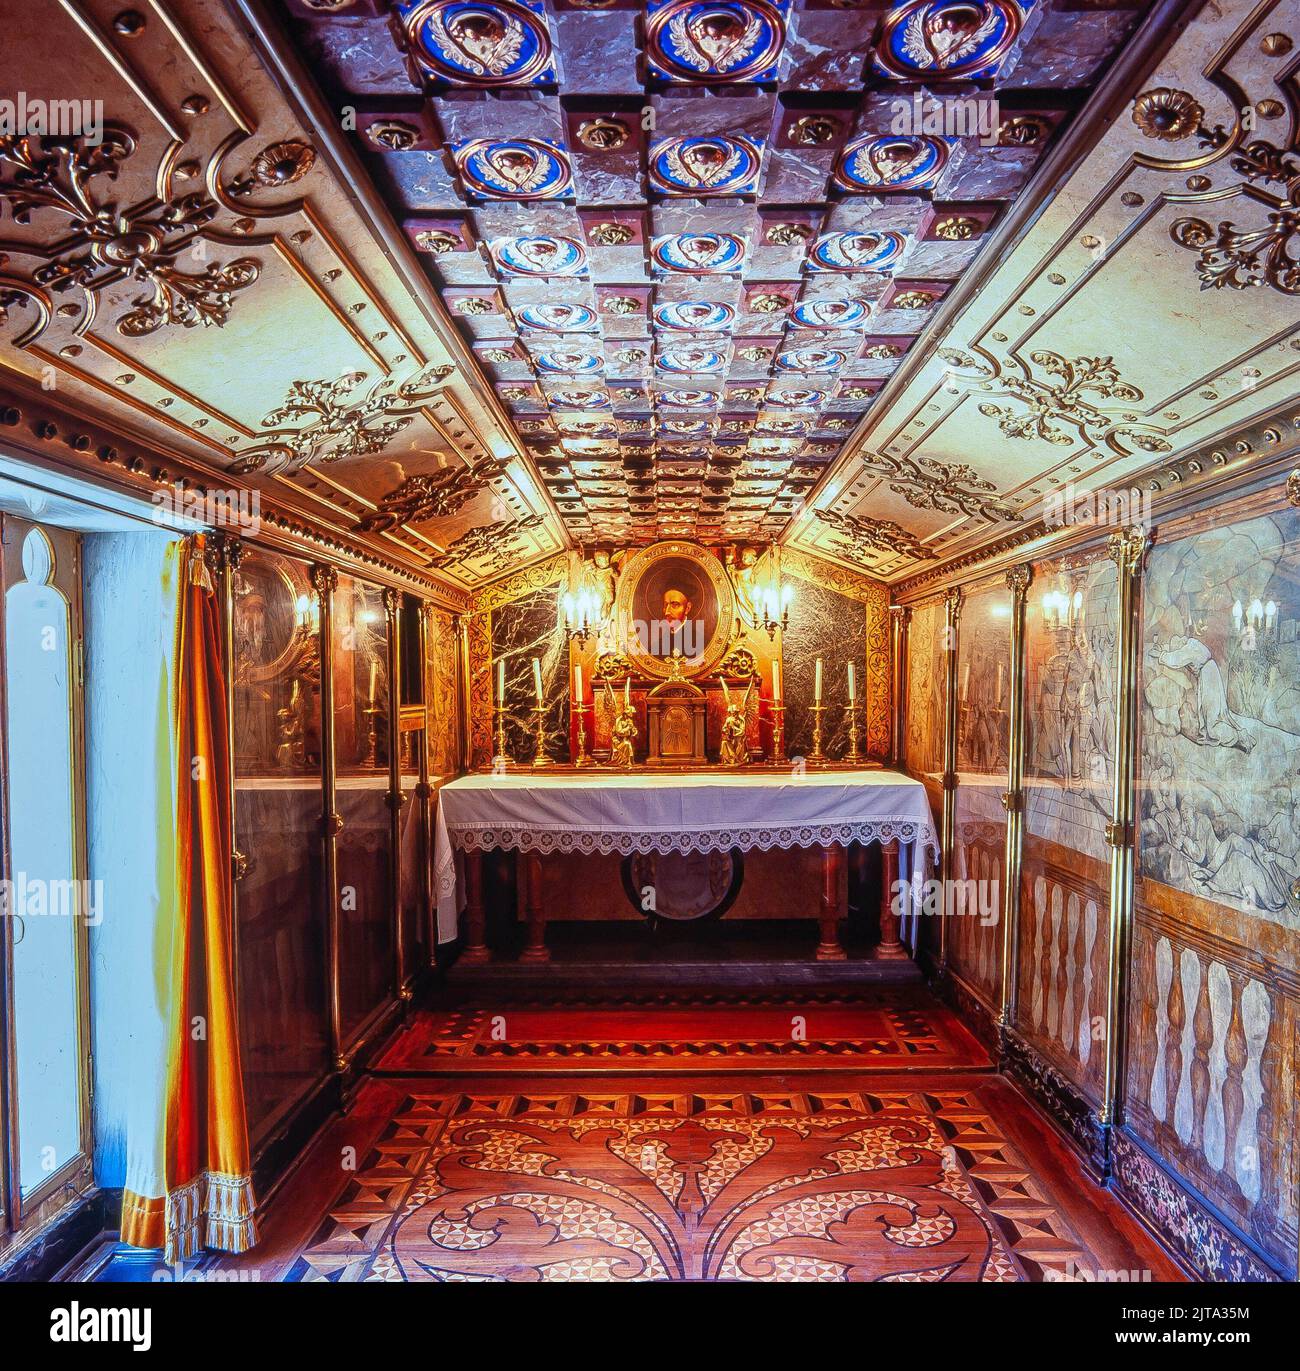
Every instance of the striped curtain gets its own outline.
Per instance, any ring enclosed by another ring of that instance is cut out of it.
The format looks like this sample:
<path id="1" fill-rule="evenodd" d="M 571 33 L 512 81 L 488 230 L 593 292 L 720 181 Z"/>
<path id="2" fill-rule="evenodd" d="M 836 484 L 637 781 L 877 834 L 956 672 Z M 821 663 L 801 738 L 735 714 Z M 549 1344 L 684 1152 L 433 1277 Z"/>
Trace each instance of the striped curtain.
<path id="1" fill-rule="evenodd" d="M 198 534 L 172 547 L 166 572 L 176 583 L 179 605 L 171 698 L 175 833 L 172 898 L 160 900 L 155 984 L 160 989 L 166 1048 L 165 1099 L 159 1099 L 155 1128 L 128 1142 L 128 1174 L 121 1229 L 123 1242 L 144 1248 L 163 1248 L 168 1263 L 186 1259 L 204 1247 L 238 1253 L 257 1242 L 232 969 L 233 912 L 229 737 L 222 653 L 222 609 L 204 558 L 204 538 Z"/>

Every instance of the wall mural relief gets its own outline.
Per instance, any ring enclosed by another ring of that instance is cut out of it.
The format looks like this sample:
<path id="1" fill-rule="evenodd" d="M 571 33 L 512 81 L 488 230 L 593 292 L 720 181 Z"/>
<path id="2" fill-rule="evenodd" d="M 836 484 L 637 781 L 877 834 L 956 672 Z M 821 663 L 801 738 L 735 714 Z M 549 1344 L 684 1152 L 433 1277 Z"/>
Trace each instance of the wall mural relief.
<path id="1" fill-rule="evenodd" d="M 1006 817 L 1000 798 L 1008 785 L 1011 625 L 1014 599 L 1004 580 L 965 592 L 958 635 L 957 688 L 957 744 L 953 878 L 975 884 L 962 887 L 948 930 L 948 965 L 993 1010 L 999 1004 L 1002 891 L 1005 868 Z"/>
<path id="2" fill-rule="evenodd" d="M 908 631 L 907 710 L 904 743 L 904 759 L 907 769 L 915 775 L 939 784 L 944 768 L 943 748 L 946 670 L 946 653 L 944 649 L 945 607 L 941 599 L 913 607 Z"/>
<path id="3" fill-rule="evenodd" d="M 1151 879 L 1293 929 L 1300 927 L 1300 901 L 1291 889 L 1300 876 L 1300 588 L 1300 513 L 1289 510 L 1203 530 L 1172 544 L 1158 543 L 1151 553 L 1146 579 L 1141 704 L 1144 781 L 1141 798 L 1142 871 Z"/>
<path id="4" fill-rule="evenodd" d="M 1161 529 L 1144 570 L 1140 673 L 1137 873 L 1131 977 L 1126 1116 L 1130 1130 L 1200 1191 L 1282 1272 L 1295 1273 L 1297 1219 L 1293 1151 L 1297 1005 L 1295 974 L 1300 948 L 1300 633 L 1300 514 L 1265 491 Z M 1201 1234 L 1193 1244 L 1207 1269 L 1215 1265 L 1215 1236 Z"/>
<path id="5" fill-rule="evenodd" d="M 1092 1101 L 1099 1099 L 1104 1059 L 1106 975 L 1109 944 L 1109 850 L 1104 839 L 1113 796 L 1118 570 L 1102 547 L 1034 565 L 1025 623 L 1025 827 L 1020 894 L 1016 1029 Z"/>
<path id="6" fill-rule="evenodd" d="M 1037 564 L 1026 612 L 1026 831 L 1104 861 L 1107 857 L 1103 833 L 1109 816 L 1114 756 L 1114 718 L 1117 587 L 1116 565 L 1099 551 L 1081 558 Z"/>

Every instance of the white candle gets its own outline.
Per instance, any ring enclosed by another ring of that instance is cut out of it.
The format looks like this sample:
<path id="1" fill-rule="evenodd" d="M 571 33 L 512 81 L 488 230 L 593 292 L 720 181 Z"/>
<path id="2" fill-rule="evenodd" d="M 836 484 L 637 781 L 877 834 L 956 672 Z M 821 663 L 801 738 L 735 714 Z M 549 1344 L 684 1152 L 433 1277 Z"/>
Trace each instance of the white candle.
<path id="1" fill-rule="evenodd" d="M 781 664 L 779 659 L 774 659 L 772 668 L 773 698 L 778 704 L 781 700 L 782 689 L 781 672 Z"/>
<path id="2" fill-rule="evenodd" d="M 854 665 L 851 661 L 847 667 L 848 694 L 850 705 L 856 703 L 855 670 Z"/>
<path id="3" fill-rule="evenodd" d="M 630 676 L 625 679 L 624 703 L 625 709 L 630 707 Z"/>
<path id="4" fill-rule="evenodd" d="M 505 665 L 504 658 L 499 658 L 497 664 L 497 696 L 496 703 L 499 708 L 504 708 L 505 684 Z"/>
<path id="5" fill-rule="evenodd" d="M 823 658 L 816 658 L 815 673 L 815 703 L 820 704 L 822 700 L 823 688 Z"/>
<path id="6" fill-rule="evenodd" d="M 542 679 L 539 659 L 535 656 L 532 660 L 532 665 L 536 699 L 539 706 L 543 703 Z"/>
<path id="7" fill-rule="evenodd" d="M 576 667 L 576 691 L 577 703 L 580 707 L 583 702 L 583 676 L 581 664 L 579 662 Z"/>

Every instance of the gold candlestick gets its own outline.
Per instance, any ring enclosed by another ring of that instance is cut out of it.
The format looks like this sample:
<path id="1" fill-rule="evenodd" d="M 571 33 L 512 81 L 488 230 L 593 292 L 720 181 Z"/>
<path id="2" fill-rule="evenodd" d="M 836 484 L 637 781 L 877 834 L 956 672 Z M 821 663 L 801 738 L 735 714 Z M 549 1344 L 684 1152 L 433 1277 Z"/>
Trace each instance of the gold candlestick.
<path id="1" fill-rule="evenodd" d="M 373 704 L 362 711 L 364 715 L 368 720 L 367 739 L 367 752 L 365 762 L 366 767 L 373 767 L 377 765 L 377 746 L 378 742 L 377 719 L 381 711 Z"/>
<path id="2" fill-rule="evenodd" d="M 506 711 L 502 705 L 498 705 L 493 708 L 495 741 L 495 754 L 493 758 L 493 766 L 500 766 L 508 765 L 510 761 L 506 751 L 505 721 L 506 717 Z"/>
<path id="3" fill-rule="evenodd" d="M 856 701 L 851 701 L 845 708 L 845 713 L 848 725 L 849 733 L 848 748 L 845 755 L 845 760 L 856 761 L 860 759 L 857 732 L 857 714 L 860 707 Z"/>
<path id="4" fill-rule="evenodd" d="M 588 709 L 593 710 L 593 727 L 594 725 L 594 701 L 591 705 L 581 704 L 576 706 L 578 718 L 578 751 L 574 762 L 575 766 L 583 766 L 592 764 L 594 760 L 587 750 L 587 732 L 585 719 Z"/>
<path id="5" fill-rule="evenodd" d="M 812 762 L 822 762 L 826 760 L 823 748 L 823 729 L 822 716 L 825 711 L 826 706 L 818 700 L 810 708 L 813 718 L 812 746 L 806 760 Z"/>
<path id="6" fill-rule="evenodd" d="M 772 701 L 769 707 L 772 719 L 772 761 L 778 763 L 785 761 L 784 742 L 784 719 L 785 705 L 780 701 Z"/>
<path id="7" fill-rule="evenodd" d="M 554 762 L 546 755 L 545 746 L 545 727 L 546 705 L 540 702 L 531 708 L 534 715 L 534 744 L 535 750 L 532 766 L 537 769 L 552 766 Z"/>

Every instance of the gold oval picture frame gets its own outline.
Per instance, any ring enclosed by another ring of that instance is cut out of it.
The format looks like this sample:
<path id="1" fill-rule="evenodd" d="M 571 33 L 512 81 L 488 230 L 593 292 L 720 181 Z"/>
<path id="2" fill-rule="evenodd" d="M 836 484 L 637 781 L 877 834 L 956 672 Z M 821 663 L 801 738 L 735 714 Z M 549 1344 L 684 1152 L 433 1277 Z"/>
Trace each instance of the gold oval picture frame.
<path id="1" fill-rule="evenodd" d="M 662 680 L 676 673 L 687 679 L 707 674 L 725 656 L 736 614 L 731 584 L 718 557 L 700 545 L 685 541 L 671 540 L 654 544 L 633 554 L 622 569 L 616 599 L 616 617 L 620 642 L 629 661 L 643 674 Z M 687 600 L 687 621 L 700 623 L 699 642 L 686 638 L 684 652 L 665 607 L 665 597 L 673 592 Z M 685 664 L 680 670 L 673 663 L 674 654 Z"/>

